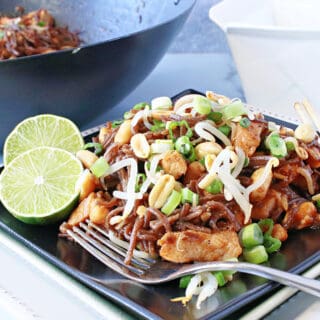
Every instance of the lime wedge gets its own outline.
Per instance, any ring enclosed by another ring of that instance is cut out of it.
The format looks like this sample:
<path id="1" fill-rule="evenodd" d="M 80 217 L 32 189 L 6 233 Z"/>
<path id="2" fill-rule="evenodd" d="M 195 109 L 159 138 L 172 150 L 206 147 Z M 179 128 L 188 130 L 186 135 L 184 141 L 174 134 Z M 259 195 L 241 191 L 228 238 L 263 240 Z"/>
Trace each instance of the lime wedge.
<path id="1" fill-rule="evenodd" d="M 77 203 L 79 194 L 75 187 L 78 180 L 83 170 L 81 162 L 75 156 L 69 152 L 61 149 L 50 147 L 37 147 L 20 155 L 10 162 L 4 169 L 0 176 L 0 198 L 2 203 L 10 213 L 18 219 L 26 223 L 33 224 L 49 224 L 66 218 Z"/>
<path id="2" fill-rule="evenodd" d="M 41 146 L 49 146 L 64 149 L 73 153 L 74 153 L 83 147 L 84 142 L 80 132 L 76 125 L 68 119 L 59 116 L 47 114 L 44 114 L 28 118 L 19 123 L 7 138 L 4 145 L 3 156 L 5 166 L 9 164 L 16 157 L 26 151 Z"/>

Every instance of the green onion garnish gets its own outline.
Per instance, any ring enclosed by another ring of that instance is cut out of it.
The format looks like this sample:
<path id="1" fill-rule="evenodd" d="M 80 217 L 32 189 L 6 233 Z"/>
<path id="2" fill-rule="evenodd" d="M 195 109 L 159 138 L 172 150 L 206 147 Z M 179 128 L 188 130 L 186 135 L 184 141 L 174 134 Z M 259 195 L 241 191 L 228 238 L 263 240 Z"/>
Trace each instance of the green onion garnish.
<path id="1" fill-rule="evenodd" d="M 207 116 L 208 119 L 214 121 L 215 123 L 219 123 L 222 119 L 223 114 L 221 112 L 217 112 L 211 111 Z"/>
<path id="2" fill-rule="evenodd" d="M 245 117 L 241 119 L 239 123 L 241 127 L 242 126 L 243 128 L 247 128 L 251 125 L 251 121 L 247 118 Z"/>
<path id="3" fill-rule="evenodd" d="M 180 153 L 185 156 L 187 156 L 191 153 L 193 146 L 190 141 L 190 139 L 186 136 L 180 136 L 175 143 L 175 149 Z"/>
<path id="4" fill-rule="evenodd" d="M 85 150 L 89 149 L 94 148 L 94 152 L 96 155 L 100 155 L 101 154 L 103 150 L 103 146 L 99 143 L 93 142 L 88 142 L 90 143 L 86 143 L 83 147 L 84 151 Z"/>
<path id="5" fill-rule="evenodd" d="M 38 26 L 43 27 L 46 25 L 44 21 L 39 21 L 37 24 Z"/>
<path id="6" fill-rule="evenodd" d="M 245 107 L 241 101 L 239 100 L 237 100 L 226 106 L 222 109 L 223 117 L 225 120 L 229 120 L 235 118 L 239 116 L 246 115 L 247 113 L 247 111 Z"/>
<path id="7" fill-rule="evenodd" d="M 194 206 L 198 205 L 199 201 L 199 195 L 193 192 L 188 188 L 186 187 L 187 188 L 183 188 L 181 191 L 182 198 L 181 201 L 183 204 L 187 202 L 192 204 Z"/>
<path id="8" fill-rule="evenodd" d="M 135 110 L 140 110 L 144 109 L 145 106 L 149 104 L 146 102 L 142 102 L 140 103 L 139 103 L 133 106 L 135 107 L 131 108 Z"/>
<path id="9" fill-rule="evenodd" d="M 250 248 L 259 245 L 263 244 L 264 240 L 262 231 L 257 223 L 253 223 L 248 225 L 243 228 L 242 229 L 239 234 L 239 238 L 241 245 L 245 248 Z"/>
<path id="10" fill-rule="evenodd" d="M 163 207 L 162 206 L 161 210 L 164 214 L 169 215 L 175 210 L 180 203 L 181 201 L 181 193 L 175 190 L 173 190 Z"/>
<path id="11" fill-rule="evenodd" d="M 280 240 L 271 236 L 272 235 L 265 234 L 264 239 L 264 246 L 266 249 L 267 253 L 270 253 L 268 254 L 278 251 L 280 249 L 281 245 L 282 244 Z"/>
<path id="12" fill-rule="evenodd" d="M 231 131 L 231 127 L 227 125 L 223 125 L 219 127 L 218 126 L 218 130 L 222 132 L 224 135 L 229 136 L 229 135 Z"/>
<path id="13" fill-rule="evenodd" d="M 287 154 L 287 149 L 285 141 L 276 133 L 271 133 L 267 138 L 265 142 L 266 147 L 270 150 L 270 153 L 274 156 L 278 158 L 282 158 L 286 156 Z"/>
<path id="14" fill-rule="evenodd" d="M 116 128 L 122 124 L 123 122 L 123 120 L 117 120 L 113 121 L 111 126 L 112 128 Z"/>
<path id="15" fill-rule="evenodd" d="M 206 191 L 212 194 L 218 194 L 222 192 L 223 188 L 223 184 L 220 179 L 215 179 L 209 186 L 205 188 Z"/>
<path id="16" fill-rule="evenodd" d="M 295 150 L 295 146 L 293 142 L 289 141 L 287 141 L 286 144 L 287 151 L 290 152 L 294 150 Z"/>
<path id="17" fill-rule="evenodd" d="M 151 127 L 150 130 L 153 132 L 157 132 L 163 130 L 165 128 L 165 124 L 164 122 L 160 120 L 154 119 L 153 122 L 154 123 Z"/>
<path id="18" fill-rule="evenodd" d="M 245 167 L 247 167 L 249 165 L 250 161 L 251 160 L 247 157 L 245 157 L 244 166 Z"/>
<path id="19" fill-rule="evenodd" d="M 211 273 L 215 276 L 215 277 L 217 281 L 219 287 L 225 286 L 224 285 L 228 282 L 225 279 L 224 275 L 222 271 L 219 271 Z"/>
<path id="20" fill-rule="evenodd" d="M 130 111 L 126 111 L 123 115 L 123 119 L 126 120 L 130 119 L 134 116 L 133 115 Z"/>
<path id="21" fill-rule="evenodd" d="M 193 104 L 194 108 L 199 114 L 206 115 L 210 114 L 212 107 L 211 101 L 207 98 L 202 96 L 195 96 L 193 100 Z"/>
<path id="22" fill-rule="evenodd" d="M 180 278 L 179 283 L 179 288 L 183 289 L 187 288 L 187 287 L 191 280 L 193 276 L 194 275 L 185 275 L 187 276 L 182 276 L 184 277 Z"/>
<path id="23" fill-rule="evenodd" d="M 136 178 L 135 191 L 135 192 L 139 192 L 143 183 L 144 183 L 146 179 L 146 175 L 142 173 L 139 173 Z"/>
<path id="24" fill-rule="evenodd" d="M 259 245 L 254 247 L 247 249 L 249 248 L 245 248 L 243 252 L 243 256 L 246 261 L 251 263 L 258 264 L 265 262 L 268 260 L 268 255 L 266 250 L 264 246 L 263 245 Z"/>
<path id="25" fill-rule="evenodd" d="M 263 219 L 258 222 L 258 224 L 263 233 L 267 235 L 271 235 L 273 229 L 274 223 L 272 219 L 268 218 L 267 219 Z"/>
<path id="26" fill-rule="evenodd" d="M 1 31 L 0 32 L 0 40 L 5 36 L 5 32 Z"/>
<path id="27" fill-rule="evenodd" d="M 173 131 L 175 128 L 185 126 L 187 130 L 186 134 L 184 135 L 187 136 L 189 138 L 191 138 L 193 134 L 193 132 L 191 128 L 190 129 L 188 122 L 186 120 L 183 120 L 179 121 L 173 121 L 169 123 L 168 127 L 170 138 L 173 140 L 175 140 L 175 138 L 173 134 Z"/>
<path id="28" fill-rule="evenodd" d="M 316 206 L 319 210 L 320 208 L 320 200 L 316 200 Z"/>
<path id="29" fill-rule="evenodd" d="M 153 154 L 160 154 L 174 149 L 174 145 L 172 141 L 172 140 L 161 139 L 157 139 L 154 143 L 152 143 L 150 147 L 152 155 Z"/>
<path id="30" fill-rule="evenodd" d="M 104 157 L 100 157 L 99 159 L 94 162 L 94 163 L 90 168 L 91 172 L 97 177 L 99 178 L 103 176 L 109 168 L 109 165 Z"/>

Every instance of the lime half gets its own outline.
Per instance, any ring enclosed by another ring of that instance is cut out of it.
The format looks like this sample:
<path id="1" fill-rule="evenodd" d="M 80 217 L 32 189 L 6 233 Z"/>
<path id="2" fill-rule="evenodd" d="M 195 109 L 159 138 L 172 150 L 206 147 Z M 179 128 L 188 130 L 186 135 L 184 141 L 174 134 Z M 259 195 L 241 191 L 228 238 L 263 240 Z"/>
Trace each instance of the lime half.
<path id="1" fill-rule="evenodd" d="M 0 176 L 0 198 L 3 204 L 10 213 L 18 219 L 29 224 L 49 224 L 66 218 L 77 203 L 79 194 L 75 187 L 77 181 L 83 170 L 81 162 L 75 156 L 69 152 L 61 149 L 50 147 L 38 147 L 24 153 L 17 157 L 6 166 Z"/>
<path id="2" fill-rule="evenodd" d="M 3 156 L 5 166 L 9 164 L 16 157 L 24 152 L 39 146 L 49 146 L 64 149 L 73 153 L 74 153 L 82 148 L 84 143 L 80 131 L 74 123 L 68 119 L 59 116 L 47 114 L 40 115 L 28 118 L 19 123 L 7 138 L 4 145 Z"/>

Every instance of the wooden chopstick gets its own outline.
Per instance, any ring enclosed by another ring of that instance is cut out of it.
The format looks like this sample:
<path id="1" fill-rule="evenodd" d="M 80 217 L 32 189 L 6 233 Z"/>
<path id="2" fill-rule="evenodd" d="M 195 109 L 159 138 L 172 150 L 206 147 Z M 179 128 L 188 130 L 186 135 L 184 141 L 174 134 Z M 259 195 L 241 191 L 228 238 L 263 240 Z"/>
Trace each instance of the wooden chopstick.
<path id="1" fill-rule="evenodd" d="M 308 100 L 303 100 L 302 104 L 309 115 L 310 118 L 314 124 L 317 130 L 320 131 L 320 120 L 319 116 Z"/>

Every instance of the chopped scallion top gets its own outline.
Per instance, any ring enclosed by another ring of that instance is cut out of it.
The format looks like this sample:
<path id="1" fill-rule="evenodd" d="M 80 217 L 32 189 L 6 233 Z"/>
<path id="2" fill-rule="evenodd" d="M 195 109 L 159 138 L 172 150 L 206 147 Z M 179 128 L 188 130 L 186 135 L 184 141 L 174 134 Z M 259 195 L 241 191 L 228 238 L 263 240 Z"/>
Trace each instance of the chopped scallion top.
<path id="1" fill-rule="evenodd" d="M 187 202 L 192 204 L 194 206 L 198 205 L 199 201 L 199 195 L 195 193 L 188 188 L 186 187 L 185 189 L 184 187 L 181 191 L 182 198 L 181 201 L 183 204 Z"/>
<path id="2" fill-rule="evenodd" d="M 189 138 L 191 138 L 193 134 L 193 132 L 188 123 L 186 120 L 182 120 L 180 121 L 174 121 L 170 122 L 168 128 L 170 137 L 172 140 L 176 140 L 175 139 L 173 132 L 173 131 L 175 128 L 185 126 L 187 130 L 188 131 L 184 134 Z"/>
<path id="3" fill-rule="evenodd" d="M 218 272 L 213 272 L 213 274 L 215 277 L 217 281 L 219 287 L 225 286 L 224 285 L 228 282 L 225 279 L 224 275 L 222 271 L 216 271 Z"/>
<path id="4" fill-rule="evenodd" d="M 153 132 L 157 132 L 163 130 L 165 127 L 165 122 L 164 122 L 160 120 L 154 119 L 153 122 L 154 123 L 151 127 L 150 130 Z"/>
<path id="5" fill-rule="evenodd" d="M 287 151 L 290 152 L 294 150 L 295 150 L 295 146 L 293 142 L 289 141 L 287 141 L 286 144 Z"/>
<path id="6" fill-rule="evenodd" d="M 239 238 L 241 245 L 245 248 L 249 248 L 254 247 L 254 246 L 263 244 L 264 238 L 263 239 L 263 234 L 258 224 L 257 223 L 253 223 L 248 225 L 243 228 L 242 229 L 239 234 Z"/>
<path id="7" fill-rule="evenodd" d="M 131 108 L 135 110 L 140 110 L 144 109 L 147 104 L 148 106 L 148 103 L 146 102 L 143 102 L 139 103 L 133 106 L 135 107 Z"/>
<path id="8" fill-rule="evenodd" d="M 270 150 L 270 153 L 274 156 L 278 158 L 282 158 L 286 156 L 287 154 L 287 149 L 285 141 L 276 133 L 271 133 L 267 138 L 265 143 L 266 147 Z"/>
<path id="9" fill-rule="evenodd" d="M 223 117 L 226 120 L 230 120 L 239 116 L 245 115 L 247 114 L 247 110 L 246 109 L 242 102 L 239 100 L 237 100 L 226 106 L 222 109 Z"/>
<path id="10" fill-rule="evenodd" d="M 222 119 L 223 114 L 221 112 L 217 112 L 211 111 L 207 116 L 208 119 L 214 121 L 215 123 L 219 123 Z"/>
<path id="11" fill-rule="evenodd" d="M 251 263 L 258 264 L 265 262 L 268 260 L 268 254 L 264 246 L 262 245 L 258 245 L 251 248 L 245 248 L 243 252 L 243 256 L 246 261 Z"/>
<path id="12" fill-rule="evenodd" d="M 100 155 L 101 154 L 103 150 L 103 146 L 99 143 L 95 142 L 88 142 L 90 143 L 86 143 L 83 147 L 83 149 L 87 150 L 88 149 L 94 148 L 94 152 L 96 155 Z"/>
<path id="13" fill-rule="evenodd" d="M 133 116 L 133 114 L 129 111 L 125 112 L 123 115 L 123 119 L 126 120 L 131 119 Z"/>
<path id="14" fill-rule="evenodd" d="M 241 126 L 244 128 L 248 128 L 251 124 L 251 122 L 248 118 L 244 117 L 240 120 L 239 125 L 240 123 L 240 127 Z"/>
<path id="15" fill-rule="evenodd" d="M 194 275 L 185 275 L 187 276 L 182 276 L 184 277 L 180 278 L 179 283 L 179 288 L 183 289 L 187 288 L 187 287 L 191 280 L 193 276 Z"/>
<path id="16" fill-rule="evenodd" d="M 265 248 L 266 248 L 267 253 L 271 254 L 272 253 L 277 251 L 280 249 L 281 245 L 282 244 L 280 240 L 271 236 L 272 235 L 265 234 L 264 237 L 264 243 L 263 243 Z"/>
<path id="17" fill-rule="evenodd" d="M 113 121 L 111 126 L 112 128 L 116 128 L 122 124 L 123 122 L 123 120 L 117 120 Z"/>
<path id="18" fill-rule="evenodd" d="M 224 135 L 229 136 L 229 135 L 231 131 L 231 127 L 227 125 L 223 125 L 219 127 L 218 126 L 218 130 L 222 132 Z"/>
<path id="19" fill-rule="evenodd" d="M 264 234 L 271 235 L 273 229 L 274 223 L 272 219 L 268 218 L 267 218 L 259 221 L 258 224 L 260 228 Z"/>
<path id="20" fill-rule="evenodd" d="M 38 26 L 43 27 L 46 25 L 44 21 L 39 21 L 37 24 Z"/>
<path id="21" fill-rule="evenodd" d="M 223 184 L 220 179 L 215 179 L 205 190 L 210 193 L 213 194 L 217 194 L 222 192 L 223 188 Z"/>

